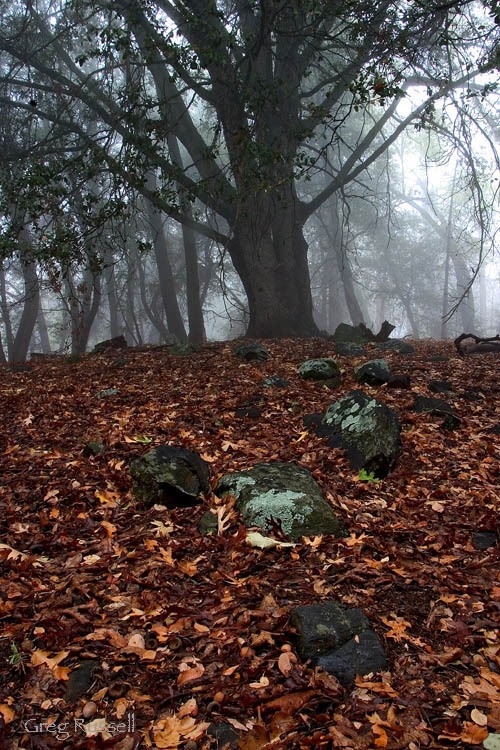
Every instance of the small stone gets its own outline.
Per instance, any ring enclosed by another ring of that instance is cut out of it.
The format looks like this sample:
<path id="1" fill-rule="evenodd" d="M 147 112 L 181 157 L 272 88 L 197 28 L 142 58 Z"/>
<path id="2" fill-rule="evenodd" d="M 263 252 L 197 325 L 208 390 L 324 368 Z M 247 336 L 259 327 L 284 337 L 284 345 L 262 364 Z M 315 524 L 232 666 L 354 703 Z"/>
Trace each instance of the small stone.
<path id="1" fill-rule="evenodd" d="M 261 385 L 264 387 L 272 387 L 285 388 L 291 385 L 290 381 L 281 377 L 276 375 L 270 377 L 263 380 Z"/>
<path id="2" fill-rule="evenodd" d="M 238 358 L 247 361 L 266 361 L 269 357 L 269 352 L 259 341 L 246 341 L 235 344 L 233 351 Z"/>
<path id="3" fill-rule="evenodd" d="M 300 365 L 298 372 L 299 376 L 304 380 L 327 381 L 329 385 L 339 385 L 341 381 L 340 367 L 334 359 L 327 358 L 316 359 L 308 360 Z"/>
<path id="4" fill-rule="evenodd" d="M 390 377 L 387 382 L 387 386 L 391 388 L 400 389 L 410 389 L 411 385 L 410 377 L 405 374 L 395 374 Z"/>
<path id="5" fill-rule="evenodd" d="M 416 395 L 414 401 L 413 410 L 419 413 L 444 414 L 452 414 L 452 407 L 445 401 L 441 399 L 424 397 Z"/>
<path id="6" fill-rule="evenodd" d="M 444 393 L 453 391 L 452 384 L 448 381 L 430 380 L 428 386 L 430 391 L 436 393 Z"/>
<path id="7" fill-rule="evenodd" d="M 89 441 L 84 447 L 82 452 L 85 457 L 97 456 L 103 453 L 105 449 L 105 445 L 101 442 L 97 441 Z"/>
<path id="8" fill-rule="evenodd" d="M 64 699 L 67 703 L 74 703 L 89 690 L 93 682 L 93 673 L 98 666 L 98 662 L 93 660 L 83 660 L 79 666 L 70 673 L 65 692 Z"/>
<path id="9" fill-rule="evenodd" d="M 376 359 L 367 362 L 355 368 L 354 372 L 354 376 L 358 383 L 363 384 L 367 384 L 373 386 L 381 385 L 387 382 L 391 376 L 389 365 L 385 359 Z"/>
<path id="10" fill-rule="evenodd" d="M 411 354 L 415 352 L 415 348 L 407 342 L 399 339 L 389 339 L 384 342 L 380 342 L 376 344 L 376 348 L 380 350 L 387 351 L 394 351 L 400 354 Z"/>
<path id="11" fill-rule="evenodd" d="M 482 551 L 495 546 L 499 543 L 499 538 L 495 532 L 485 531 L 480 531 L 473 534 L 472 538 L 472 542 L 475 548 Z"/>
<path id="12" fill-rule="evenodd" d="M 117 388 L 108 388 L 110 389 L 105 389 L 100 391 L 97 395 L 98 398 L 105 398 L 120 394 L 120 390 Z"/>
<path id="13" fill-rule="evenodd" d="M 82 714 L 84 718 L 90 718 L 96 714 L 97 710 L 97 706 L 95 702 L 91 701 L 90 701 L 86 703 L 85 704 L 82 710 Z"/>
<path id="14" fill-rule="evenodd" d="M 208 727 L 207 732 L 208 735 L 216 739 L 219 747 L 223 747 L 228 744 L 231 748 L 235 748 L 238 741 L 239 736 L 235 729 L 230 725 L 224 722 L 214 722 Z"/>
<path id="15" fill-rule="evenodd" d="M 218 520 L 217 515 L 210 511 L 206 511 L 201 517 L 198 524 L 198 529 L 200 534 L 205 535 L 214 534 L 218 534 Z"/>

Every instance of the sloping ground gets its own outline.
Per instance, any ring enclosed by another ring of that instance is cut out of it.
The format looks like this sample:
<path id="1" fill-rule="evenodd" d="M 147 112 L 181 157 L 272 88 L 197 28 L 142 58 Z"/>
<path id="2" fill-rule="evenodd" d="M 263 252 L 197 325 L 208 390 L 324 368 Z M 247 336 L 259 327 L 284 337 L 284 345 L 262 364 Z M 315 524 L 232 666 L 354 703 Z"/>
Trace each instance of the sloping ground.
<path id="1" fill-rule="evenodd" d="M 488 431 L 500 421 L 498 362 L 494 355 L 457 359 L 450 343 L 418 342 L 414 358 L 385 352 L 393 372 L 410 374 L 413 389 L 364 388 L 394 408 L 402 424 L 403 453 L 393 474 L 381 482 L 360 482 L 341 452 L 303 428 L 302 415 L 320 411 L 355 386 L 351 371 L 364 358 L 338 358 L 345 372 L 342 386 L 334 391 L 297 377 L 297 367 L 307 358 L 331 355 L 334 349 L 324 340 L 264 341 L 272 355 L 266 363 L 241 364 L 227 344 L 213 345 L 190 357 L 171 357 L 164 351 L 124 351 L 125 366 L 115 364 L 117 354 L 89 356 L 75 365 L 58 358 L 34 363 L 29 371 L 0 370 L 1 442 L 0 714 L 5 748 L 205 748 L 218 746 L 206 733 L 208 725 L 224 723 L 238 732 L 240 748 L 461 748 L 493 741 L 500 732 L 499 546 L 480 551 L 471 542 L 475 532 L 496 529 L 499 506 L 499 437 Z M 164 441 L 199 452 L 210 463 L 214 484 L 218 475 L 269 460 L 295 461 L 311 470 L 337 513 L 344 518 L 351 536 L 307 539 L 297 547 L 261 551 L 250 547 L 232 505 L 209 495 L 201 506 L 182 510 L 142 509 L 132 500 L 129 459 Z M 335 679 L 296 660 L 288 615 L 293 606 L 332 599 L 362 608 L 385 643 L 389 672 L 359 679 L 353 688 L 342 689 Z M 463 423 L 457 431 L 443 431 L 441 417 L 412 412 L 413 394 L 432 395 L 426 385 L 431 378 L 451 381 L 457 396 L 450 400 Z M 72 703 L 67 678 L 83 660 L 93 660 L 94 669 L 84 695 Z M 208 507 L 218 508 L 220 535 L 203 537 L 196 531 L 199 517 Z M 276 373 L 292 381 L 286 389 L 260 388 L 261 379 Z M 234 416 L 236 407 L 250 400 L 263 411 L 260 418 Z M 107 448 L 100 456 L 84 457 L 81 450 L 88 440 L 101 440 Z M 430 362 L 435 354 L 448 354 L 449 362 Z M 106 731 L 99 732 L 95 717 L 106 718 Z"/>

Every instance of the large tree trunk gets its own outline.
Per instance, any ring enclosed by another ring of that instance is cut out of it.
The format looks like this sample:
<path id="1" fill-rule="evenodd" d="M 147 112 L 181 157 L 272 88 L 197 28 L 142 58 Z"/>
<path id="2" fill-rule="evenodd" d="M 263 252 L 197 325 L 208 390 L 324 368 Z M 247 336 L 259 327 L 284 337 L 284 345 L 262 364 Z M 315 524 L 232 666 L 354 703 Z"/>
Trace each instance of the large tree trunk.
<path id="1" fill-rule="evenodd" d="M 7 360 L 11 362 L 12 356 L 12 352 L 14 337 L 13 338 L 12 326 L 6 288 L 5 271 L 3 263 L 2 261 L 0 264 L 0 308 L 6 336 L 7 356 Z"/>
<path id="2" fill-rule="evenodd" d="M 50 340 L 49 337 L 47 324 L 44 312 L 40 301 L 37 320 L 37 327 L 38 333 L 40 340 L 41 350 L 43 354 L 50 354 L 51 352 Z"/>
<path id="3" fill-rule="evenodd" d="M 289 194 L 284 200 L 271 202 L 267 196 L 261 194 L 250 201 L 246 202 L 234 229 L 234 235 L 229 247 L 233 263 L 242 281 L 248 299 L 249 317 L 248 336 L 265 338 L 313 336 L 320 334 L 314 319 L 307 257 L 308 247 L 303 234 L 303 225 L 295 217 L 295 202 Z M 286 186 L 289 193 L 291 186 Z"/>

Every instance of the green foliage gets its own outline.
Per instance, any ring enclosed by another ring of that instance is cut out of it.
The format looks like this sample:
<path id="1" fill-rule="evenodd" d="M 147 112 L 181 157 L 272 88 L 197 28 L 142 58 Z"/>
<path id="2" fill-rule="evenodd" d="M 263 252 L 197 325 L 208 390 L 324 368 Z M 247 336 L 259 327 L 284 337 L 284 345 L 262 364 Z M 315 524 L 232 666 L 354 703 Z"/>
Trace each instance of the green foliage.
<path id="1" fill-rule="evenodd" d="M 358 481 L 370 483 L 376 483 L 380 482 L 380 479 L 376 477 L 374 473 L 372 472 L 366 472 L 366 470 L 362 469 L 361 469 L 358 475 Z"/>
<path id="2" fill-rule="evenodd" d="M 11 651 L 10 655 L 8 659 L 8 663 L 12 666 L 18 668 L 23 668 L 24 661 L 26 660 L 27 656 L 19 651 L 15 642 L 11 643 Z"/>

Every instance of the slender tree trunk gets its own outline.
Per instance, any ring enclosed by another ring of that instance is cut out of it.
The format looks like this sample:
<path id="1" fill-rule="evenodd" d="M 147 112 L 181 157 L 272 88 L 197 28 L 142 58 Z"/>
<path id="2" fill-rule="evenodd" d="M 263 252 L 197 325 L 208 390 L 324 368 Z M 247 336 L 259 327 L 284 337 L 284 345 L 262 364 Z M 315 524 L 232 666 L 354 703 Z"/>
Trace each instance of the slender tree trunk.
<path id="1" fill-rule="evenodd" d="M 36 265 L 34 261 L 25 261 L 21 258 L 21 262 L 24 284 L 24 304 L 20 322 L 14 339 L 11 357 L 12 361 L 26 361 L 31 339 L 36 322 L 38 313 L 40 293 L 39 290 L 39 282 L 36 269 Z M 27 229 L 23 228 L 20 233 L 20 239 L 29 246 L 31 241 Z"/>
<path id="2" fill-rule="evenodd" d="M 163 322 L 160 316 L 156 315 L 147 299 L 146 284 L 145 274 L 143 265 L 138 258 L 137 266 L 139 277 L 140 294 L 142 306 L 146 315 L 152 324 L 154 328 L 158 333 L 160 338 L 160 342 L 164 342 L 168 340 L 168 331 Z"/>
<path id="3" fill-rule="evenodd" d="M 146 201 L 148 218 L 151 230 L 160 286 L 169 332 L 182 342 L 187 340 L 186 332 L 178 303 L 175 282 L 169 257 L 167 244 L 165 238 L 161 213 L 154 207 L 150 201 Z M 154 191 L 156 187 L 156 179 L 153 171 L 149 171 L 147 180 L 148 188 Z"/>
<path id="4" fill-rule="evenodd" d="M 43 354 L 51 354 L 51 348 L 47 325 L 45 315 L 40 301 L 37 320 L 37 328 L 40 340 L 41 348 Z"/>
<path id="5" fill-rule="evenodd" d="M 86 350 L 91 329 L 99 307 L 101 297 L 100 282 L 100 274 L 95 274 L 87 268 L 82 284 L 82 296 L 79 297 L 72 278 L 68 270 L 66 278 L 67 302 L 71 320 L 71 355 L 82 355 Z"/>
<path id="6" fill-rule="evenodd" d="M 471 276 L 464 260 L 455 249 L 451 256 L 457 284 L 457 297 L 460 298 L 468 287 L 470 282 Z M 460 313 L 461 321 L 464 332 L 469 332 L 474 330 L 475 320 L 474 297 L 471 288 L 465 295 L 458 309 Z"/>
<path id="7" fill-rule="evenodd" d="M 118 304 L 116 288 L 115 270 L 113 257 L 111 253 L 107 251 L 105 258 L 105 268 L 104 275 L 106 295 L 108 305 L 110 320 L 110 335 L 112 339 L 120 335 L 120 330 L 118 320 Z"/>
<path id="8" fill-rule="evenodd" d="M 5 331 L 7 350 L 7 357 L 8 361 L 12 361 L 12 353 L 14 340 L 11 323 L 9 306 L 7 297 L 5 273 L 4 265 L 2 261 L 0 264 L 0 308 Z"/>
<path id="9" fill-rule="evenodd" d="M 192 228 L 182 224 L 182 229 L 186 277 L 186 294 L 189 334 L 188 341 L 194 344 L 202 344 L 206 338 L 202 307 L 200 297 L 200 288 L 196 236 Z M 174 135 L 168 135 L 167 138 L 169 150 L 174 164 L 183 169 L 182 159 L 177 139 Z M 184 212 L 188 218 L 193 219 L 190 203 L 181 200 Z"/>

